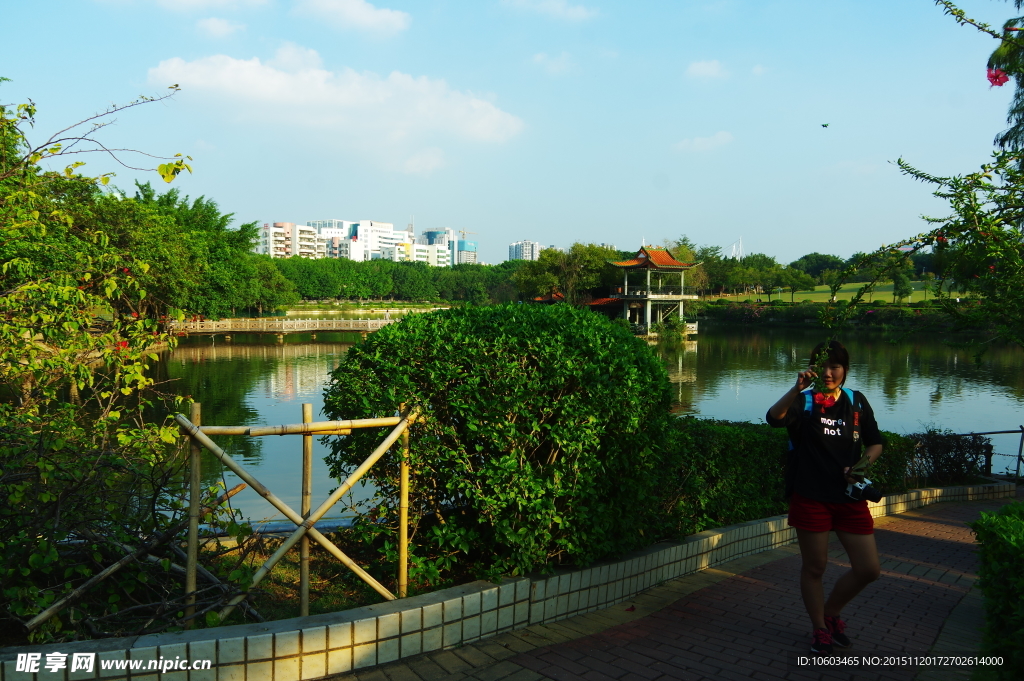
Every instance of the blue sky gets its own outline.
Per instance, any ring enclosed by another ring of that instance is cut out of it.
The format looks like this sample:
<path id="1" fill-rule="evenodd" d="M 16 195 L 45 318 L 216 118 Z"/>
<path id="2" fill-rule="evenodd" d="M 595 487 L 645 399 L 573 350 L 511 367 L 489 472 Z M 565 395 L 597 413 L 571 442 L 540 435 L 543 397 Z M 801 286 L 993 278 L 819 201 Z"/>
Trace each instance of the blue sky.
<path id="1" fill-rule="evenodd" d="M 182 90 L 172 100 L 122 113 L 101 135 L 107 145 L 193 156 L 195 173 L 175 183 L 188 195 L 207 195 L 242 221 L 383 220 L 403 227 L 414 214 L 417 230 L 445 227 L 475 231 L 483 261 L 504 261 L 508 243 L 523 239 L 564 246 L 576 241 L 613 243 L 624 250 L 680 236 L 726 248 L 742 236 L 745 252 L 767 252 L 785 263 L 813 250 L 846 256 L 923 231 L 919 215 L 945 212 L 928 187 L 900 175 L 891 162 L 901 157 L 934 174 L 968 173 L 989 157 L 993 135 L 1003 129 L 1012 86 L 989 88 L 984 63 L 996 42 L 968 27 L 959 27 L 929 0 L 711 0 L 707 1 L 515 0 L 50 0 L 8 4 L 0 52 L 0 74 L 13 80 L 0 88 L 0 102 L 36 101 L 40 109 L 34 140 L 106 107 L 179 84 Z M 1008 1 L 962 0 L 968 15 L 999 25 L 1015 11 Z M 116 170 L 115 184 L 128 188 L 139 175 L 96 155 L 86 169 L 94 173 Z"/>

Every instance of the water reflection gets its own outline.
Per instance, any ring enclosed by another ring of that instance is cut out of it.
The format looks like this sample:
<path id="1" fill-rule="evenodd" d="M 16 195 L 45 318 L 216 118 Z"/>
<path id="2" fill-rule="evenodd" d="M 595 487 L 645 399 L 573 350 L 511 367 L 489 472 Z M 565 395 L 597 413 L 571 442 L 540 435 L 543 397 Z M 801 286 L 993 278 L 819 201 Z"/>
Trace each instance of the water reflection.
<path id="1" fill-rule="evenodd" d="M 883 429 L 899 432 L 915 432 L 929 423 L 959 432 L 1016 429 L 1024 412 L 1024 351 L 1011 347 L 994 347 L 977 362 L 969 352 L 953 349 L 929 338 L 916 338 L 892 345 L 877 335 L 860 334 L 842 339 L 851 352 L 852 362 L 848 386 L 865 392 Z M 351 334 L 286 335 L 282 344 L 272 335 L 236 335 L 231 342 L 207 337 L 188 338 L 159 362 L 159 379 L 172 381 L 170 391 L 193 396 L 202 403 L 204 425 L 257 425 L 301 422 L 301 403 L 313 403 L 315 418 L 322 418 L 322 391 L 328 376 L 359 336 Z M 761 330 L 702 327 L 700 337 L 682 344 L 654 347 L 665 362 L 676 398 L 675 413 L 733 420 L 761 421 L 768 407 L 789 387 L 822 333 L 787 329 Z M 301 440 L 296 436 L 264 438 L 216 437 L 216 441 L 294 508 L 299 504 Z M 336 486 L 323 461 L 328 449 L 314 439 L 314 507 Z M 236 506 L 255 519 L 276 514 L 264 500 L 249 490 L 238 497 Z M 209 484 L 221 478 L 220 463 L 209 454 L 204 457 L 204 478 Z M 1016 454 L 1018 439 L 1013 436 L 994 436 L 996 452 Z M 996 459 L 996 468 L 1001 471 L 1008 460 Z"/>
<path id="2" fill-rule="evenodd" d="M 358 334 L 321 333 L 313 340 L 310 334 L 287 335 L 280 343 L 275 335 L 237 334 L 229 342 L 220 337 L 188 337 L 173 351 L 165 352 L 160 363 L 160 378 L 169 381 L 170 391 L 191 396 L 202 404 L 202 424 L 207 425 L 272 425 L 302 422 L 301 403 L 312 403 L 314 419 L 322 418 L 323 388 L 329 373 L 336 367 Z M 214 436 L 215 442 L 292 508 L 299 508 L 301 480 L 301 436 L 288 436 L 253 438 L 242 436 Z M 317 506 L 337 484 L 329 475 L 324 459 L 328 450 L 314 437 L 313 468 L 313 507 Z M 234 499 L 234 505 L 250 518 L 282 518 L 269 503 L 248 489 Z M 212 484 L 223 479 L 229 488 L 239 481 L 212 454 L 203 451 L 203 483 Z M 331 518 L 344 513 L 340 504 L 326 517 Z M 365 496 L 365 490 L 357 489 L 357 496 Z"/>

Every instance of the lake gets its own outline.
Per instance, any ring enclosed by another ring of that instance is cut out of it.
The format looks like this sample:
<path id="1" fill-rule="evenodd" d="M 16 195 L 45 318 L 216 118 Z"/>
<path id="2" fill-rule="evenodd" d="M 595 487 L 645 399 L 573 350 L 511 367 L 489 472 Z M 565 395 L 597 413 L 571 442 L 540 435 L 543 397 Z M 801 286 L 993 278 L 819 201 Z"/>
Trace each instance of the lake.
<path id="1" fill-rule="evenodd" d="M 1016 429 L 1024 420 L 1024 349 L 1004 346 L 993 347 L 980 358 L 945 345 L 930 337 L 915 337 L 894 344 L 886 342 L 879 332 L 861 332 L 842 338 L 852 357 L 847 386 L 865 393 L 882 430 L 911 434 L 931 425 L 961 433 Z M 231 341 L 201 336 L 185 338 L 176 349 L 161 355 L 160 379 L 171 381 L 164 389 L 194 398 L 202 404 L 203 425 L 272 425 L 301 422 L 301 403 L 314 404 L 314 420 L 322 420 L 323 386 L 358 335 L 319 333 L 315 342 L 306 334 L 289 335 L 279 344 L 273 335 L 235 335 Z M 726 420 L 763 421 L 766 410 L 792 385 L 797 371 L 805 367 L 811 348 L 824 337 L 818 330 L 718 327 L 702 325 L 700 336 L 683 344 L 653 346 L 666 364 L 677 402 L 674 412 Z M 298 510 L 301 473 L 301 436 L 252 438 L 216 436 L 214 440 L 290 506 Z M 314 437 L 313 509 L 339 484 L 329 477 L 324 459 L 328 449 Z M 993 472 L 1015 467 L 1019 435 L 992 436 L 995 449 Z M 248 489 L 232 500 L 247 518 L 281 518 L 267 502 Z M 219 463 L 210 455 L 204 455 L 204 481 L 211 483 L 222 478 Z M 355 499 L 368 497 L 369 490 L 357 488 Z M 345 511 L 340 505 L 327 517 L 337 517 Z M 237 482 L 231 473 L 224 477 L 229 487 Z"/>

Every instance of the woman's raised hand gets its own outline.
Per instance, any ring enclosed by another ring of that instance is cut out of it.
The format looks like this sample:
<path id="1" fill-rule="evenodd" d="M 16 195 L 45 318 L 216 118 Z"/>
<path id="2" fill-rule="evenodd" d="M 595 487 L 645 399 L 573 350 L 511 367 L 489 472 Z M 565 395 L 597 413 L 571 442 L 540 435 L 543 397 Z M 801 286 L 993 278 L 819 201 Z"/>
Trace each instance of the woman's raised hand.
<path id="1" fill-rule="evenodd" d="M 817 376 L 817 373 L 810 369 L 800 372 L 799 371 L 795 385 L 796 391 L 803 391 L 812 385 L 813 381 Z"/>

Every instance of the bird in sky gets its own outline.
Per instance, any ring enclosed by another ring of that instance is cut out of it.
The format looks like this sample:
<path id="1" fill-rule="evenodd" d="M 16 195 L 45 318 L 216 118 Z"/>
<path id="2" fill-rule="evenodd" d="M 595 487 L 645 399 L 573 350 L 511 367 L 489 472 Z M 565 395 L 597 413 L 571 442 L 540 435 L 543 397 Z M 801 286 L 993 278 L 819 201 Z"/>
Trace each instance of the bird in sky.
<path id="1" fill-rule="evenodd" d="M 827 123 L 823 124 L 822 125 L 823 128 L 826 128 L 830 125 Z"/>

